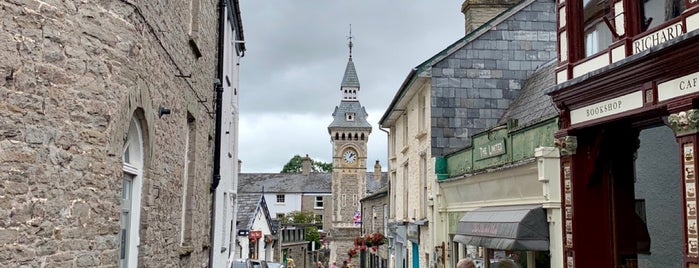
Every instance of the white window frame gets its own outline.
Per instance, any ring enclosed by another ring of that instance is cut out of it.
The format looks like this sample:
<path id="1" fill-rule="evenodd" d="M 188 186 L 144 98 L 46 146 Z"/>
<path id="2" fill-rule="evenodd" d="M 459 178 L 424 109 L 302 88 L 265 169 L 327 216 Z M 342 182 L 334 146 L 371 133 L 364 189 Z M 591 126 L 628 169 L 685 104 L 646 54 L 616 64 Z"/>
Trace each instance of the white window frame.
<path id="1" fill-rule="evenodd" d="M 323 209 L 324 207 L 324 203 L 323 196 L 318 195 L 320 196 L 315 196 L 314 203 L 314 209 Z"/>
<path id="2" fill-rule="evenodd" d="M 285 204 L 285 195 L 283 194 L 277 194 L 276 197 L 276 204 Z"/>
<path id="3" fill-rule="evenodd" d="M 127 222 L 120 221 L 121 226 L 119 237 L 119 252 L 117 252 L 118 262 L 118 267 L 137 267 L 139 254 L 138 247 L 140 243 L 139 233 L 140 221 L 140 207 L 142 191 L 143 177 L 143 166 L 144 160 L 142 132 L 139 120 L 132 118 L 129 125 L 129 129 L 127 135 L 127 140 L 122 153 L 124 180 L 130 182 L 128 186 L 124 182 L 130 193 L 130 203 L 124 206 L 121 213 L 128 213 Z M 126 198 L 127 193 L 126 189 L 122 189 L 122 197 Z M 122 229 L 126 237 L 121 237 Z M 123 242 L 127 245 L 122 249 Z M 123 257 L 122 254 L 122 250 L 124 251 Z"/>

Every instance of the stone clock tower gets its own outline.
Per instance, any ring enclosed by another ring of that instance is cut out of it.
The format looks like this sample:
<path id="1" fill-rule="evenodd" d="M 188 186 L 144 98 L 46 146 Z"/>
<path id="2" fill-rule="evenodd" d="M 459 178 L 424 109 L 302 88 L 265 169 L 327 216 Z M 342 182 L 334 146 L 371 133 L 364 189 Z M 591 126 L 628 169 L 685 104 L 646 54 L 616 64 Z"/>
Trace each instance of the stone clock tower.
<path id="1" fill-rule="evenodd" d="M 354 247 L 354 238 L 361 235 L 360 199 L 364 198 L 366 191 L 366 173 L 367 142 L 372 129 L 371 125 L 366 121 L 367 115 L 364 107 L 360 103 L 357 97 L 360 87 L 358 78 L 352 58 L 352 39 L 350 31 L 349 52 L 349 58 L 340 88 L 342 97 L 339 106 L 335 107 L 333 114 L 333 121 L 328 127 L 332 145 L 333 164 L 332 183 L 332 207 L 330 239 L 331 261 L 337 261 L 338 265 L 348 258 L 348 250 Z M 359 254 L 351 260 L 358 266 Z"/>

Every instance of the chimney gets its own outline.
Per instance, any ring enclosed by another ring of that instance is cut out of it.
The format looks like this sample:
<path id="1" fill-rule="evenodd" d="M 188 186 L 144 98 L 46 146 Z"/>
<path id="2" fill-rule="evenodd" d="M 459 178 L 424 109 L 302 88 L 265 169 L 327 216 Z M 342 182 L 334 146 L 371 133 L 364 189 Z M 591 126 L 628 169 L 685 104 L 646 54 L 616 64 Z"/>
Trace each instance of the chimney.
<path id="1" fill-rule="evenodd" d="M 382 168 L 379 162 L 379 160 L 376 160 L 374 167 L 374 179 L 376 180 L 380 180 L 381 178 L 382 172 L 381 168 Z"/>
<path id="2" fill-rule="evenodd" d="M 302 158 L 302 174 L 305 175 L 309 175 L 311 171 L 311 160 L 307 153 L 306 156 Z"/>
<path id="3" fill-rule="evenodd" d="M 239 175 L 241 173 L 242 169 L 242 160 L 238 159 L 238 168 L 237 170 Z"/>
<path id="4" fill-rule="evenodd" d="M 471 32 L 495 17 L 499 14 L 518 2 L 520 0 L 465 0 L 462 5 L 461 10 L 465 18 L 465 35 Z"/>

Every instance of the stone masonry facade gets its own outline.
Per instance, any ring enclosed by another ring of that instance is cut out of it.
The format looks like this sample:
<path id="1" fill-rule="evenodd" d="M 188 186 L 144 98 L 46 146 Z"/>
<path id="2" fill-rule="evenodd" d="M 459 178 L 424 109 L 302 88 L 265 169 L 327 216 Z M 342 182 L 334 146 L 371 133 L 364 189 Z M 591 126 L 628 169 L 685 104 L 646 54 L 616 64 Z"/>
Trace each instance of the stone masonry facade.
<path id="1" fill-rule="evenodd" d="M 209 193 L 213 145 L 213 80 L 215 76 L 217 27 L 217 1 L 146 1 L 140 0 L 66 1 L 0 0 L 0 163 L 0 267 L 116 267 L 118 262 L 123 147 L 130 121 L 134 116 L 142 121 L 144 157 L 138 261 L 139 267 L 202 267 L 208 263 L 211 197 Z M 192 184 L 191 252 L 181 255 L 180 235 L 181 231 L 184 163 L 187 146 L 183 131 L 193 125 L 194 144 Z M 170 109 L 171 113 L 159 117 L 160 106 Z"/>
<path id="2" fill-rule="evenodd" d="M 532 3 L 470 42 L 431 68 L 431 130 L 432 156 L 442 156 L 469 145 L 471 136 L 487 128 L 495 126 L 507 108 L 518 94 L 528 76 L 539 66 L 556 57 L 556 26 L 555 3 L 550 0 L 543 0 Z"/>

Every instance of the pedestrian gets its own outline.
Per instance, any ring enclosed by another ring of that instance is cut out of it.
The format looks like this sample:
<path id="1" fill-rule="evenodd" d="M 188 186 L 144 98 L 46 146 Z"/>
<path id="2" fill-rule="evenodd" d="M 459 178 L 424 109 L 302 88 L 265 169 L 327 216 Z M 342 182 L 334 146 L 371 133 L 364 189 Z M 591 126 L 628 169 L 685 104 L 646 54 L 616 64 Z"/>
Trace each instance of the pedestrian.
<path id="1" fill-rule="evenodd" d="M 316 266 L 318 268 L 324 268 L 324 267 L 321 261 L 317 261 Z"/>
<path id="2" fill-rule="evenodd" d="M 462 259 L 457 263 L 456 268 L 476 268 L 475 264 L 472 259 L 468 258 L 463 258 L 465 259 Z"/>
<path id="3" fill-rule="evenodd" d="M 287 266 L 285 267 L 290 268 L 295 268 L 295 264 L 293 258 L 289 257 L 288 259 L 287 257 Z"/>
<path id="4" fill-rule="evenodd" d="M 341 268 L 348 268 L 348 264 L 346 259 L 345 261 L 344 259 L 343 264 Z"/>
<path id="5" fill-rule="evenodd" d="M 338 268 L 338 265 L 337 267 L 336 262 L 333 262 L 330 266 L 329 268 Z"/>

